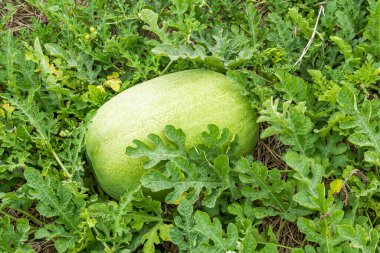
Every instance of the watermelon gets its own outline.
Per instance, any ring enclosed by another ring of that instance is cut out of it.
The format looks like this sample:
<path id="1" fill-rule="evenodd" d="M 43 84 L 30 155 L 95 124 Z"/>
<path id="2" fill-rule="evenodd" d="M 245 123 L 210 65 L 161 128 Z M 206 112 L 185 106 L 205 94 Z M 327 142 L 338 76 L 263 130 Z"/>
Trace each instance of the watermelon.
<path id="1" fill-rule="evenodd" d="M 143 168 L 144 158 L 131 158 L 126 155 L 126 148 L 133 145 L 133 140 L 147 141 L 147 134 L 154 133 L 162 136 L 165 125 L 172 125 L 183 130 L 187 137 L 186 146 L 190 147 L 199 143 L 201 136 L 209 124 L 214 124 L 221 128 L 228 128 L 230 132 L 239 136 L 240 145 L 236 153 L 239 156 L 251 153 L 258 139 L 258 126 L 256 122 L 257 114 L 246 97 L 241 95 L 241 90 L 236 83 L 223 74 L 207 70 L 188 70 L 165 75 L 134 86 L 122 92 L 111 99 L 98 109 L 88 126 L 86 137 L 86 148 L 87 156 L 92 166 L 96 179 L 105 192 L 115 199 L 119 199 L 123 193 L 140 183 L 140 179 L 146 170 Z"/>

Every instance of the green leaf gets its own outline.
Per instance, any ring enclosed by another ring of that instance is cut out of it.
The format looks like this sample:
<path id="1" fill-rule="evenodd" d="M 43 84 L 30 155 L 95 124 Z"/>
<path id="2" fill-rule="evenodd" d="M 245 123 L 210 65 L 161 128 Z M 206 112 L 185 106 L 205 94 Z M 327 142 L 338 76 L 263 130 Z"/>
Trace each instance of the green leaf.
<path id="1" fill-rule="evenodd" d="M 10 219 L 8 215 L 4 215 L 6 216 L 0 217 L 0 250 L 3 252 L 12 252 L 27 253 L 31 253 L 36 252 L 32 248 L 28 243 L 28 234 L 30 231 L 30 226 L 28 220 L 22 218 L 17 220 L 13 226 Z"/>
<path id="2" fill-rule="evenodd" d="M 351 45 L 345 42 L 342 38 L 335 36 L 331 36 L 330 38 L 333 42 L 337 44 L 344 56 L 345 56 L 346 60 L 349 60 L 353 58 L 352 47 Z"/>
<path id="3" fill-rule="evenodd" d="M 347 77 L 347 80 L 351 83 L 353 83 L 363 89 L 366 88 L 368 89 L 374 87 L 374 86 L 380 78 L 380 77 L 377 70 L 377 65 L 374 61 L 371 56 L 367 56 L 367 61 L 363 63 L 359 69 L 358 69 L 353 73 Z"/>
<path id="4" fill-rule="evenodd" d="M 137 247 L 145 242 L 148 249 L 154 248 L 154 242 L 157 238 L 150 240 L 150 236 L 154 236 L 157 231 L 162 231 L 161 238 L 167 239 L 166 231 L 164 230 L 165 226 L 159 227 L 162 222 L 161 213 L 161 207 L 160 202 L 154 200 L 150 197 L 146 197 L 142 195 L 139 187 L 136 187 L 124 194 L 118 203 L 114 201 L 109 201 L 105 203 L 94 203 L 80 214 L 85 218 L 86 222 L 90 227 L 94 227 L 96 240 L 102 243 L 104 249 L 111 252 L 116 251 L 130 249 Z M 135 236 L 137 231 L 140 233 L 139 236 Z"/>
<path id="5" fill-rule="evenodd" d="M 149 9 L 143 9 L 142 11 L 141 9 L 140 16 L 141 20 L 143 21 L 148 25 L 144 25 L 143 28 L 150 31 L 154 33 L 159 37 L 162 42 L 166 42 L 167 40 L 167 38 L 165 34 L 165 30 L 166 30 L 164 27 L 160 28 L 159 27 L 157 23 L 158 23 L 158 14 L 153 11 Z"/>
<path id="6" fill-rule="evenodd" d="M 68 227 L 66 228 L 75 230 L 77 225 L 80 208 L 84 207 L 84 201 L 79 198 L 80 196 L 76 197 L 67 186 L 63 184 L 54 177 L 49 176 L 43 177 L 36 169 L 26 168 L 24 173 L 25 179 L 26 177 L 28 187 L 30 187 L 28 194 L 34 199 L 38 200 L 37 209 L 41 215 L 49 218 L 54 217 L 58 218 L 54 221 L 58 224 L 62 224 Z"/>
<path id="7" fill-rule="evenodd" d="M 19 117 L 25 121 L 31 124 L 36 130 L 39 138 L 40 138 L 44 141 L 49 141 L 50 133 L 54 128 L 53 124 L 56 122 L 52 121 L 48 121 L 49 116 L 45 113 L 40 111 L 33 102 L 34 97 L 30 96 L 27 100 L 20 100 L 19 98 L 10 96 L 9 94 L 1 94 L 1 98 L 2 98 L 12 104 L 16 108 L 20 111 L 21 115 Z"/>
<path id="8" fill-rule="evenodd" d="M 264 36 L 267 30 L 260 28 L 260 23 L 262 20 L 262 16 L 258 10 L 257 10 L 253 4 L 249 3 L 246 8 L 246 18 L 248 22 L 249 26 L 250 35 L 255 46 L 258 46 L 258 43 L 261 42 L 261 41 Z"/>
<path id="9" fill-rule="evenodd" d="M 315 152 L 325 161 L 324 164 L 326 173 L 324 174 L 329 174 L 330 172 L 334 173 L 338 172 L 337 168 L 343 168 L 347 166 L 352 158 L 352 154 L 349 149 L 347 144 L 344 141 L 344 137 L 336 133 L 326 136 L 326 141 L 320 141 L 316 143 L 316 147 L 319 152 Z"/>
<path id="10" fill-rule="evenodd" d="M 370 42 L 370 46 L 369 47 L 368 52 L 370 52 L 376 56 L 380 56 L 380 1 L 373 1 L 373 3 L 371 7 L 371 14 L 369 18 L 368 23 L 364 32 L 363 37 Z"/>
<path id="11" fill-rule="evenodd" d="M 298 36 L 294 36 L 294 27 L 288 19 L 276 12 L 272 12 L 267 15 L 267 20 L 270 25 L 271 29 L 269 30 L 267 38 L 269 42 L 268 47 L 278 48 L 279 47 L 286 51 L 286 53 L 290 59 L 288 60 L 294 62 L 297 57 L 298 57 L 299 53 L 297 49 L 303 48 L 304 46 L 301 42 L 300 38 Z"/>
<path id="12" fill-rule="evenodd" d="M 265 138 L 274 135 L 278 135 L 278 137 L 284 144 L 289 145 L 295 150 L 305 154 L 314 150 L 314 144 L 318 137 L 316 134 L 312 133 L 313 124 L 310 118 L 305 115 L 306 108 L 305 104 L 301 102 L 296 106 L 291 105 L 290 101 L 283 103 L 282 113 L 278 110 L 279 100 L 275 100 L 271 99 L 264 102 L 263 107 L 257 120 L 257 122 L 267 122 L 271 125 L 261 133 L 261 138 Z"/>
<path id="13" fill-rule="evenodd" d="M 0 56 L 3 60 L 0 60 L 3 64 L 5 68 L 5 75 L 4 79 L 6 82 L 7 86 L 13 90 L 16 94 L 18 93 L 18 89 L 16 84 L 15 67 L 17 54 L 18 54 L 14 47 L 13 48 L 14 40 L 11 30 L 8 30 L 5 35 L 4 38 L 5 38 L 0 52 Z"/>
<path id="14" fill-rule="evenodd" d="M 237 228 L 234 224 L 230 223 L 227 227 L 226 234 L 223 230 L 219 219 L 215 218 L 211 221 L 207 213 L 201 212 L 199 211 L 195 213 L 194 217 L 196 224 L 194 229 L 200 233 L 205 237 L 203 241 L 199 244 L 198 252 L 227 252 L 236 248 L 238 237 L 238 232 Z"/>
<path id="15" fill-rule="evenodd" d="M 365 101 L 359 106 L 358 103 L 358 99 L 355 93 L 348 88 L 344 87 L 339 93 L 338 98 L 338 103 L 340 107 L 347 115 L 347 116 L 344 120 L 340 122 L 340 128 L 350 130 L 351 132 L 348 138 L 350 142 L 357 146 L 365 148 L 366 152 L 364 158 L 368 158 L 367 162 L 372 162 L 376 165 L 376 159 L 372 159 L 371 151 L 380 152 L 380 126 L 379 122 L 380 117 L 377 112 L 379 107 L 378 103 L 369 100 Z"/>
<path id="16" fill-rule="evenodd" d="M 310 209 L 319 211 L 322 215 L 326 215 L 329 211 L 332 206 L 333 202 L 333 198 L 331 194 L 328 194 L 326 198 L 325 188 L 323 184 L 318 184 L 316 187 L 314 192 L 309 192 L 301 191 L 294 195 L 293 199 L 301 205 L 306 207 Z"/>
<path id="17" fill-rule="evenodd" d="M 166 164 L 164 173 L 162 173 L 156 170 L 151 170 L 144 174 L 141 180 L 143 186 L 155 191 L 159 191 L 174 188 L 171 192 L 167 194 L 165 201 L 168 203 L 175 203 L 184 193 L 192 204 L 199 198 L 200 191 L 204 191 L 205 197 L 202 202 L 206 207 L 213 207 L 217 198 L 229 187 L 228 175 L 230 169 L 228 165 L 229 161 L 227 156 L 223 155 L 215 159 L 211 165 L 211 168 L 198 167 L 194 164 L 189 163 L 185 158 L 175 158 Z"/>
<path id="18" fill-rule="evenodd" d="M 354 227 L 350 225 L 338 225 L 337 228 L 337 232 L 344 238 L 350 241 L 350 247 L 354 248 L 359 249 L 363 252 L 376 252 L 376 251 L 378 247 L 379 238 L 379 234 L 378 230 L 373 228 L 369 229 L 364 229 L 361 225 L 357 225 Z"/>
<path id="19" fill-rule="evenodd" d="M 202 139 L 205 145 L 209 147 L 219 147 L 221 148 L 228 144 L 230 140 L 230 133 L 228 129 L 223 129 L 221 132 L 220 130 L 216 125 L 212 124 L 211 124 L 207 126 L 209 132 L 202 132 Z"/>
<path id="20" fill-rule="evenodd" d="M 175 61 L 179 59 L 186 59 L 197 62 L 204 63 L 207 65 L 221 69 L 225 68 L 224 67 L 223 62 L 221 58 L 214 56 L 207 56 L 205 48 L 201 45 L 195 45 L 193 49 L 190 45 L 181 45 L 177 48 L 171 45 L 167 44 L 161 44 L 152 49 L 152 51 L 155 54 L 159 56 L 164 56 L 169 57 L 170 60 Z"/>
<path id="21" fill-rule="evenodd" d="M 365 160 L 374 165 L 378 167 L 380 167 L 380 154 L 378 152 L 374 151 L 367 151 L 364 156 Z"/>
<path id="22" fill-rule="evenodd" d="M 73 234 L 70 232 L 66 231 L 64 227 L 59 226 L 55 226 L 52 224 L 48 224 L 36 231 L 35 235 L 36 239 L 45 239 L 54 241 L 54 245 L 57 251 L 60 253 L 66 252 L 67 250 L 76 248 L 75 247 L 75 242 L 77 241 L 78 237 L 78 236 Z"/>
<path id="23" fill-rule="evenodd" d="M 330 117 L 327 122 L 327 125 L 320 129 L 319 130 L 315 130 L 315 132 L 320 133 L 322 137 L 325 137 L 330 134 L 331 129 L 339 131 L 340 129 L 338 126 L 340 122 L 344 119 L 345 119 L 345 115 L 343 112 L 339 111 L 330 115 Z"/>
<path id="24" fill-rule="evenodd" d="M 306 39 L 309 39 L 313 31 L 313 29 L 312 25 L 310 25 L 307 19 L 302 16 L 299 12 L 298 8 L 294 7 L 295 8 L 291 8 L 288 10 L 288 14 L 289 16 L 292 20 L 298 27 L 301 31 Z"/>
<path id="25" fill-rule="evenodd" d="M 51 119 L 51 115 L 40 111 L 37 106 L 33 103 L 34 95 L 32 92 L 28 97 L 28 99 L 24 101 L 21 100 L 16 97 L 12 97 L 7 94 L 0 94 L 0 97 L 8 101 L 17 108 L 20 112 L 19 116 L 22 120 L 27 122 L 33 127 L 34 127 L 37 133 L 38 139 L 37 143 L 41 142 L 42 146 L 45 146 L 49 152 L 53 157 L 55 159 L 57 164 L 63 171 L 68 178 L 71 178 L 72 176 L 67 170 L 65 166 L 62 162 L 60 158 L 55 151 L 51 143 L 51 132 L 55 132 L 56 124 L 55 120 Z"/>
<path id="26" fill-rule="evenodd" d="M 297 102 L 299 102 L 306 101 L 307 91 L 308 93 L 308 88 L 307 84 L 303 79 L 285 72 L 279 72 L 275 74 L 279 78 L 280 82 L 275 84 L 275 89 L 286 94 L 282 97 L 286 100 L 291 100 Z"/>
<path id="27" fill-rule="evenodd" d="M 82 216 L 86 218 L 90 226 L 96 228 L 96 239 L 104 245 L 104 248 L 122 248 L 126 247 L 131 240 L 131 229 L 127 226 L 130 225 L 126 222 L 125 217 L 130 213 L 132 209 L 131 205 L 132 197 L 132 193 L 128 193 L 122 197 L 119 204 L 112 201 L 106 204 L 104 203 L 97 203 L 90 206 L 89 207 Z"/>
<path id="28" fill-rule="evenodd" d="M 332 213 L 329 217 L 321 219 L 316 217 L 313 221 L 302 217 L 298 219 L 297 224 L 300 231 L 306 234 L 306 239 L 310 241 L 318 243 L 319 247 L 319 252 L 329 252 L 333 253 L 337 252 L 341 252 L 342 249 L 339 246 L 341 242 L 345 240 L 335 231 L 335 224 L 338 224 L 342 220 L 344 212 L 340 210 Z"/>
<path id="29" fill-rule="evenodd" d="M 170 160 L 174 158 L 186 156 L 185 149 L 186 136 L 181 129 L 176 129 L 171 125 L 165 127 L 164 134 L 165 138 L 164 140 L 157 135 L 153 134 L 148 135 L 149 140 L 153 142 L 153 148 L 142 142 L 138 140 L 133 141 L 136 147 L 127 147 L 126 152 L 127 155 L 134 158 L 147 157 L 149 160 L 144 164 L 144 168 L 151 168 L 155 166 L 160 162 Z"/>
<path id="30" fill-rule="evenodd" d="M 158 223 L 146 233 L 145 233 L 141 239 L 141 243 L 144 245 L 143 250 L 144 253 L 154 253 L 155 251 L 155 244 L 160 244 L 161 240 L 166 241 L 170 240 L 169 233 L 169 231 L 172 226 L 171 224 Z"/>
<path id="31" fill-rule="evenodd" d="M 195 252 L 196 245 L 199 243 L 200 234 L 194 228 L 195 222 L 192 216 L 193 214 L 193 207 L 191 203 L 185 198 L 180 202 L 177 208 L 178 212 L 181 216 L 174 216 L 174 222 L 175 226 L 169 231 L 169 234 L 172 242 L 176 244 L 179 248 L 181 252 Z"/>
<path id="32" fill-rule="evenodd" d="M 64 59 L 68 57 L 68 55 L 66 51 L 60 45 L 52 43 L 47 43 L 45 44 L 44 45 L 45 49 L 49 52 L 50 55 L 57 57 L 62 58 Z"/>
<path id="33" fill-rule="evenodd" d="M 33 50 L 34 61 L 39 64 L 40 70 L 42 75 L 45 79 L 46 83 L 49 85 L 57 85 L 61 79 L 60 75 L 59 70 L 57 70 L 53 64 L 50 64 L 49 58 L 45 55 L 42 48 L 38 37 L 37 37 L 34 42 L 34 52 Z"/>
<path id="34" fill-rule="evenodd" d="M 81 124 L 76 128 L 72 129 L 70 134 L 70 138 L 64 140 L 64 152 L 60 153 L 60 156 L 67 166 L 65 166 L 75 180 L 80 181 L 80 176 L 84 174 L 83 159 L 84 155 L 85 143 L 85 136 L 86 130 L 85 126 Z"/>
<path id="35" fill-rule="evenodd" d="M 279 215 L 283 218 L 294 221 L 300 210 L 294 210 L 294 203 L 291 198 L 295 190 L 295 185 L 289 179 L 288 183 L 281 179 L 280 171 L 276 169 L 268 170 L 265 166 L 255 163 L 250 164 L 248 160 L 241 157 L 233 171 L 238 172 L 239 178 L 242 184 L 241 192 L 245 197 L 251 201 L 260 201 L 263 206 L 261 207 L 255 208 L 255 215 L 257 219 L 261 219 L 265 217 Z"/>
<path id="36" fill-rule="evenodd" d="M 284 157 L 286 164 L 295 171 L 294 178 L 304 185 L 312 192 L 316 186 L 320 183 L 325 173 L 324 168 L 319 162 L 312 158 L 308 158 L 307 156 L 301 155 L 295 152 L 287 152 Z"/>

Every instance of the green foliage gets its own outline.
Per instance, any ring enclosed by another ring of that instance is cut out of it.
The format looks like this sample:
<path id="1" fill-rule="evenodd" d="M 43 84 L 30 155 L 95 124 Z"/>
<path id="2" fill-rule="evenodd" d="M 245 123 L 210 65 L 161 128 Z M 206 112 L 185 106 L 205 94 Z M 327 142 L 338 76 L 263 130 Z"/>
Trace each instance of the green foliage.
<path id="1" fill-rule="evenodd" d="M 144 164 L 144 168 L 152 168 L 160 162 L 169 160 L 175 157 L 185 157 L 185 146 L 186 136 L 181 129 L 176 129 L 172 126 L 166 126 L 164 132 L 167 139 L 169 143 L 166 144 L 157 134 L 151 134 L 147 137 L 155 144 L 153 149 L 139 140 L 135 140 L 134 143 L 137 148 L 127 147 L 126 152 L 127 155 L 134 158 L 147 157 L 149 158 L 149 161 Z"/>
<path id="2" fill-rule="evenodd" d="M 299 151 L 303 154 L 308 154 L 313 152 L 315 147 L 315 143 L 318 137 L 317 135 L 312 132 L 313 124 L 310 118 L 305 114 L 306 110 L 306 106 L 304 102 L 302 102 L 296 105 L 292 105 L 290 100 L 282 104 L 282 111 L 278 110 L 279 100 L 270 99 L 264 102 L 260 117 L 258 118 L 258 122 L 268 122 L 271 126 L 265 129 L 261 134 L 261 138 L 265 138 L 274 135 L 278 135 L 278 137 L 284 144 L 292 146 L 295 151 Z"/>
<path id="3" fill-rule="evenodd" d="M 50 176 L 44 178 L 37 170 L 31 168 L 27 168 L 24 173 L 25 179 L 27 180 L 28 194 L 30 198 L 38 202 L 36 208 L 40 215 L 49 218 L 55 218 L 55 224 L 48 224 L 36 231 L 35 235 L 37 239 L 46 238 L 50 239 L 57 238 L 60 238 L 55 241 L 55 246 L 59 252 L 64 252 L 69 248 L 74 248 L 77 237 L 73 231 L 75 231 L 79 222 L 79 216 L 81 208 L 85 205 L 83 193 L 77 192 L 78 190 L 69 185 L 71 184 L 62 184 L 56 177 Z"/>
<path id="4" fill-rule="evenodd" d="M 340 129 L 345 129 L 352 130 L 348 137 L 348 141 L 357 146 L 366 150 L 364 153 L 364 160 L 375 166 L 380 167 L 380 129 L 379 122 L 380 118 L 379 111 L 380 105 L 379 101 L 373 101 L 369 100 L 363 101 L 359 107 L 358 105 L 359 99 L 355 93 L 355 92 L 344 86 L 338 95 L 338 103 L 341 109 L 347 116 L 340 124 Z"/>
<path id="5" fill-rule="evenodd" d="M 277 169 L 269 170 L 264 166 L 257 163 L 250 164 L 247 159 L 242 158 L 237 162 L 236 170 L 239 174 L 239 178 L 245 186 L 241 188 L 242 195 L 251 201 L 260 201 L 261 205 L 258 207 L 254 207 L 253 210 L 257 219 L 261 219 L 270 216 L 279 216 L 290 221 L 294 221 L 297 215 L 301 215 L 305 211 L 298 208 L 294 208 L 295 204 L 289 196 L 294 196 L 295 186 L 294 181 L 289 180 L 287 182 L 281 179 L 280 171 Z"/>
<path id="6" fill-rule="evenodd" d="M 210 252 L 216 252 L 233 250 L 236 246 L 236 242 L 238 238 L 238 231 L 236 225 L 232 224 L 228 225 L 225 238 L 224 239 L 222 226 L 219 220 L 215 217 L 212 222 L 207 214 L 208 213 L 201 212 L 197 212 L 194 217 L 196 224 L 194 229 L 200 233 L 208 239 L 200 244 L 200 253 L 205 251 Z M 208 243 L 208 241 L 213 243 Z"/>
<path id="7" fill-rule="evenodd" d="M 149 198 L 144 198 L 139 191 L 135 189 L 130 192 L 126 193 L 121 199 L 119 203 L 112 201 L 105 203 L 96 203 L 88 207 L 81 215 L 86 220 L 83 224 L 83 228 L 89 227 L 95 232 L 89 232 L 92 238 L 101 243 L 106 252 L 112 252 L 130 249 L 138 246 L 140 242 L 144 244 L 144 252 L 153 252 L 156 244 L 160 243 L 160 237 L 164 240 L 168 240 L 168 236 L 161 235 L 167 231 L 171 226 L 163 223 L 160 217 L 161 211 L 160 203 Z M 144 225 L 149 225 L 149 228 L 143 229 Z"/>
<path id="8" fill-rule="evenodd" d="M 1 235 L 0 249 L 5 252 L 10 252 L 25 253 L 36 252 L 32 248 L 27 242 L 28 238 L 28 234 L 30 227 L 28 220 L 22 219 L 17 220 L 16 224 L 14 226 L 11 222 L 9 216 L 4 217 L 0 218 L 0 237 Z"/>
<path id="9" fill-rule="evenodd" d="M 53 244 L 57 252 L 196 252 L 351 252 L 378 252 L 379 245 L 380 93 L 380 0 L 285 1 L 191 0 L 156 1 L 146 0 L 87 1 L 27 0 L 0 2 L 0 252 L 35 252 L 39 244 Z M 142 179 L 142 190 L 138 187 L 126 193 L 119 201 L 111 200 L 97 184 L 85 156 L 84 139 L 87 124 L 96 110 L 112 97 L 138 83 L 164 74 L 194 68 L 206 68 L 225 73 L 241 87 L 241 95 L 247 96 L 259 114 L 262 141 L 256 154 L 265 152 L 268 156 L 259 161 L 252 156 L 234 157 L 240 138 L 214 124 L 208 127 L 193 147 L 185 147 L 186 133 L 170 125 L 149 135 L 146 143 L 136 140 L 133 147 L 126 147 L 126 155 L 137 158 L 146 157 L 146 173 Z M 166 192 L 166 198 L 160 201 L 152 199 L 156 191 Z M 311 38 L 311 43 L 299 64 L 295 65 Z M 34 12 L 39 15 L 34 18 L 17 16 Z M 265 166 L 272 157 L 276 157 L 275 165 Z M 163 131 L 165 138 L 158 138 L 158 131 Z M 288 236 L 290 227 L 295 238 Z"/>
<path id="10" fill-rule="evenodd" d="M 199 232 L 194 229 L 195 222 L 192 216 L 193 214 L 193 206 L 187 199 L 183 199 L 179 204 L 177 209 L 180 216 L 174 216 L 174 223 L 175 225 L 169 232 L 172 242 L 176 244 L 181 252 L 196 252 L 196 245 L 199 240 L 200 236 Z"/>
<path id="11" fill-rule="evenodd" d="M 212 207 L 215 205 L 215 201 L 224 190 L 229 187 L 228 176 L 229 172 L 228 157 L 224 156 L 217 157 L 210 166 L 212 170 L 207 171 L 207 175 L 202 168 L 198 168 L 193 164 L 188 163 L 185 159 L 177 158 L 179 159 L 174 159 L 166 164 L 164 173 L 160 173 L 159 171 L 153 170 L 146 173 L 141 180 L 143 186 L 152 189 L 153 192 L 174 188 L 174 190 L 167 195 L 165 199 L 167 203 L 175 203 L 183 194 L 187 194 L 187 198 L 193 203 L 197 200 L 200 193 L 203 188 L 206 196 L 202 201 L 205 206 Z M 188 195 L 187 192 L 191 192 Z"/>

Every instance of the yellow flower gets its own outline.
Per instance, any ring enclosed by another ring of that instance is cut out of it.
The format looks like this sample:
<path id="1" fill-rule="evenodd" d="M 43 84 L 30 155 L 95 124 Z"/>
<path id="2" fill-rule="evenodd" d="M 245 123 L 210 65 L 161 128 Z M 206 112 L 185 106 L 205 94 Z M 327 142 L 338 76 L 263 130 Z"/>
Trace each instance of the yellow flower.
<path id="1" fill-rule="evenodd" d="M 110 87 L 112 90 L 116 91 L 116 92 L 120 90 L 120 87 L 122 83 L 121 79 L 119 78 L 119 74 L 117 72 L 113 72 L 111 75 L 107 76 L 107 80 L 104 83 L 104 84 L 106 87 Z"/>
<path id="2" fill-rule="evenodd" d="M 330 184 L 330 189 L 329 193 L 332 195 L 340 192 L 341 189 L 343 185 L 343 181 L 340 179 L 337 179 L 333 180 Z"/>
<path id="3" fill-rule="evenodd" d="M 16 109 L 9 104 L 10 103 L 5 102 L 2 104 L 2 108 L 4 109 L 8 116 L 9 118 L 12 114 L 12 112 Z M 5 112 L 1 113 L 0 111 L 0 114 L 5 116 L 4 113 Z"/>

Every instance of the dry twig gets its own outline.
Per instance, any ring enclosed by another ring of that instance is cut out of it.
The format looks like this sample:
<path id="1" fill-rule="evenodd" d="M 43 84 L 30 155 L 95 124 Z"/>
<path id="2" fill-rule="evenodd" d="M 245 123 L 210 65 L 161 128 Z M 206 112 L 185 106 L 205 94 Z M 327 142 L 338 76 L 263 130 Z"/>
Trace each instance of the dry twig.
<path id="1" fill-rule="evenodd" d="M 298 63 L 299 65 L 306 54 L 310 47 L 314 39 L 316 34 L 317 34 L 317 29 L 321 15 L 324 14 L 324 7 L 322 3 L 319 8 L 319 11 L 317 19 L 314 27 L 313 32 L 310 39 L 309 40 L 303 51 L 301 55 L 294 65 L 292 66 L 295 67 Z"/>

